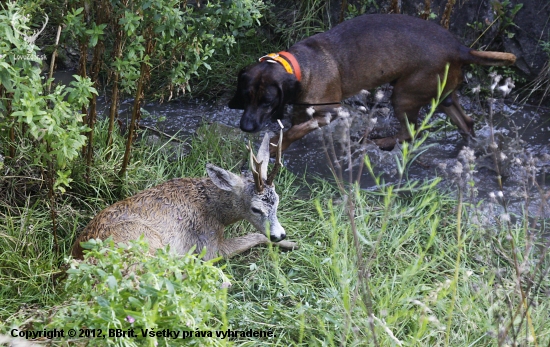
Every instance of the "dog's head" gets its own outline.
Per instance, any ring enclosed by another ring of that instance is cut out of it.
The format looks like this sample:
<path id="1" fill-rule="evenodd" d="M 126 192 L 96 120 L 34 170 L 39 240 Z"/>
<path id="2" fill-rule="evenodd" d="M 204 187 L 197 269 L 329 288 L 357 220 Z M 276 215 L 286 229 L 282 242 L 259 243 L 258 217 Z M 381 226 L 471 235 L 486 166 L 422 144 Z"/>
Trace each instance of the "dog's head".
<path id="1" fill-rule="evenodd" d="M 266 61 L 249 66 L 239 71 L 237 89 L 235 96 L 229 102 L 228 106 L 232 109 L 242 109 L 244 110 L 240 123 L 241 130 L 248 132 L 254 132 L 258 131 L 270 120 L 282 119 L 284 115 L 284 105 L 294 102 L 300 91 L 300 83 L 293 74 L 288 74 L 280 64 Z"/>

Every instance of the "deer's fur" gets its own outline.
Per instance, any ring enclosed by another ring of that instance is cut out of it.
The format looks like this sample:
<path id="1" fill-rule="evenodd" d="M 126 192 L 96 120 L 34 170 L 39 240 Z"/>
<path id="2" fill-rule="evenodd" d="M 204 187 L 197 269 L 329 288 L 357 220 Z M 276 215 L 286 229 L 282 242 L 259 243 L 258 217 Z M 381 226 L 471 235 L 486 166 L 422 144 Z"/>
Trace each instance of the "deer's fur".
<path id="1" fill-rule="evenodd" d="M 261 188 L 258 192 L 256 181 L 248 175 L 239 176 L 208 163 L 206 167 L 209 178 L 177 178 L 146 190 L 110 206 L 100 212 L 88 225 L 73 245 L 72 254 L 74 258 L 82 258 L 83 250 L 80 243 L 93 238 L 107 239 L 111 235 L 116 243 L 136 239 L 143 234 L 149 245 L 150 251 L 169 245 L 171 250 L 178 254 L 186 254 L 195 244 L 197 254 L 206 246 L 205 261 L 219 256 L 229 257 L 247 250 L 254 246 L 270 242 L 266 236 L 269 228 L 269 237 L 281 247 L 289 249 L 297 248 L 295 243 L 282 240 L 287 236 L 276 215 L 279 199 L 273 184 L 267 180 L 267 166 L 269 158 L 269 139 L 266 135 L 258 153 L 257 161 L 259 170 L 257 178 L 261 180 Z M 243 219 L 249 221 L 260 233 L 255 233 L 228 239 L 223 238 L 224 227 Z"/>

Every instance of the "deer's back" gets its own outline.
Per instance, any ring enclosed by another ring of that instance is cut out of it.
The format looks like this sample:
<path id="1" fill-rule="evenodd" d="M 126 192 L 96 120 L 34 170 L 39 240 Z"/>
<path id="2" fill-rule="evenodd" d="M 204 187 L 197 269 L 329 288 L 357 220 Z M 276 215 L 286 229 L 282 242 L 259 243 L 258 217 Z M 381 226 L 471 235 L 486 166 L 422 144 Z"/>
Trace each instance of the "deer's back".
<path id="1" fill-rule="evenodd" d="M 138 238 L 143 234 L 148 242 L 151 250 L 170 244 L 172 250 L 180 254 L 187 252 L 195 243 L 198 250 L 207 245 L 209 249 L 215 247 L 218 239 L 223 233 L 223 226 L 218 223 L 207 210 L 207 203 L 212 198 L 209 193 L 213 186 L 211 180 L 200 178 L 177 178 L 143 191 L 133 196 L 118 202 L 106 208 L 93 218 L 75 242 L 72 249 L 72 255 L 76 258 L 82 258 L 82 249 L 79 243 L 94 238 L 99 238 L 103 240 L 111 236 L 115 242 L 125 242 Z"/>

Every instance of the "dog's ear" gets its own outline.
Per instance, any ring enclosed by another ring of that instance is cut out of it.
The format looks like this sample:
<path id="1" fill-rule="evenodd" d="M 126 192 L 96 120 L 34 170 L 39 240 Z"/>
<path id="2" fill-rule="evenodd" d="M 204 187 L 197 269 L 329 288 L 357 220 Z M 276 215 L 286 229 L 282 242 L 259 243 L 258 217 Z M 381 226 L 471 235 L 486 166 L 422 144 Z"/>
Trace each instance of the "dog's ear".
<path id="1" fill-rule="evenodd" d="M 299 95 L 301 91 L 301 84 L 294 75 L 288 75 L 283 82 L 284 100 L 283 99 L 284 104 L 292 104 L 297 100 Z"/>
<path id="2" fill-rule="evenodd" d="M 284 115 L 285 105 L 294 103 L 297 99 L 301 91 L 301 84 L 294 75 L 286 74 L 284 78 L 279 85 L 280 100 L 276 110 L 273 115 L 274 119 L 282 119 Z"/>
<path id="3" fill-rule="evenodd" d="M 231 109 L 245 109 L 245 101 L 242 95 L 243 82 L 241 77 L 246 70 L 246 68 L 242 68 L 244 69 L 241 69 L 238 75 L 237 82 L 237 89 L 233 98 L 229 101 L 228 106 Z"/>

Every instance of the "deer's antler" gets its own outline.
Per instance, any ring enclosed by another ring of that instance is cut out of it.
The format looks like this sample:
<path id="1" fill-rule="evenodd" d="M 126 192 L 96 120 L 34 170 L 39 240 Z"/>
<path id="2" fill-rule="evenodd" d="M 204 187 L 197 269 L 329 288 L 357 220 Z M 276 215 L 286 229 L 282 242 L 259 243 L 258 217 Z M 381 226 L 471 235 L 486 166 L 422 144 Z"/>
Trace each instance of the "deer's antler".
<path id="1" fill-rule="evenodd" d="M 273 181 L 283 164 L 281 159 L 282 155 L 282 147 L 283 131 L 281 127 L 279 138 L 277 145 L 275 145 L 270 143 L 270 145 L 275 146 L 276 148 L 276 155 L 275 164 L 273 168 L 266 181 L 266 185 L 272 186 Z"/>
<path id="2" fill-rule="evenodd" d="M 252 147 L 250 140 L 249 140 L 250 162 L 250 169 L 252 172 L 255 184 L 257 194 L 258 193 L 263 193 L 264 187 L 261 170 L 262 162 L 259 162 L 253 152 Z"/>

